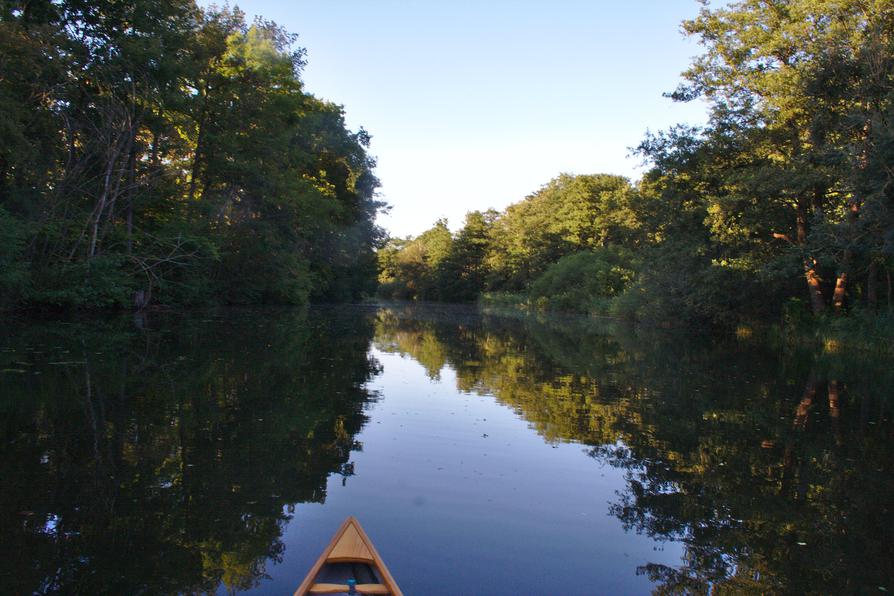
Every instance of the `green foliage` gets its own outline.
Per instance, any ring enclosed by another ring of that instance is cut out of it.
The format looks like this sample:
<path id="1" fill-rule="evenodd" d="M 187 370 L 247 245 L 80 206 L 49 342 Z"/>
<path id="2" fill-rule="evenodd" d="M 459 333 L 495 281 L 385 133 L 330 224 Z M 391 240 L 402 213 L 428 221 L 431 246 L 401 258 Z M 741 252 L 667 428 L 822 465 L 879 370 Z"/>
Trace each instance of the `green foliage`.
<path id="1" fill-rule="evenodd" d="M 499 292 L 485 292 L 479 297 L 478 304 L 484 307 L 489 311 L 505 313 L 510 313 L 517 310 L 528 311 L 530 307 L 527 294 L 521 293 Z"/>
<path id="2" fill-rule="evenodd" d="M 462 302 L 474 301 L 485 287 L 488 274 L 487 259 L 492 248 L 494 224 L 499 214 L 493 210 L 485 212 L 474 211 L 467 214 L 463 228 L 457 233 L 442 266 L 443 272 L 441 276 L 442 285 L 441 289 L 442 297 L 447 300 Z"/>
<path id="3" fill-rule="evenodd" d="M 502 212 L 469 212 L 463 227 L 452 238 L 444 221 L 417 237 L 392 242 L 379 252 L 380 276 L 380 295 L 391 298 L 440 300 L 463 302 L 474 301 L 484 293 L 501 292 L 522 292 L 554 263 L 563 257 L 583 251 L 600 251 L 606 255 L 616 255 L 639 246 L 643 239 L 641 224 L 634 209 L 638 194 L 624 177 L 605 175 L 576 176 L 563 174 L 523 201 L 510 206 Z M 570 297 L 560 300 L 564 308 L 570 308 Z M 590 305 L 578 304 L 572 310 L 588 310 Z"/>
<path id="4" fill-rule="evenodd" d="M 635 193 L 626 178 L 604 174 L 580 176 L 562 174 L 523 201 L 508 207 L 495 222 L 493 237 L 493 247 L 488 261 L 490 266 L 489 287 L 493 289 L 518 290 L 527 286 L 551 264 L 567 254 L 612 244 L 631 247 L 637 244 L 639 225 L 630 206 Z"/>
<path id="5" fill-rule="evenodd" d="M 262 230 L 243 229 L 240 234 L 231 235 L 225 245 L 218 272 L 219 295 L 225 303 L 234 304 L 305 304 L 308 299 L 312 283 L 308 262 L 299 255 L 286 250 L 277 250 L 271 247 L 270 238 L 262 236 Z"/>
<path id="6" fill-rule="evenodd" d="M 684 75 L 686 83 L 674 94 L 681 100 L 704 95 L 713 109 L 706 129 L 686 142 L 703 155 L 697 165 L 687 161 L 669 170 L 671 153 L 650 142 L 644 149 L 661 172 L 677 180 L 687 177 L 697 183 L 698 197 L 708 213 L 705 222 L 713 244 L 752 264 L 748 269 L 757 276 L 768 269 L 779 271 L 778 261 L 795 252 L 802 264 L 800 297 L 808 297 L 815 315 L 832 308 L 839 313 L 863 297 L 875 307 L 870 270 L 883 261 L 890 220 L 892 173 L 877 166 L 890 157 L 891 121 L 888 117 L 894 105 L 894 12 L 890 2 L 844 3 L 822 0 L 793 0 L 782 3 L 738 2 L 716 10 L 704 9 L 699 17 L 683 24 L 687 33 L 699 37 L 707 50 Z M 787 286 L 784 297 L 767 297 L 779 305 L 792 295 Z M 672 141 L 665 146 L 671 149 L 681 146 Z"/>
<path id="7" fill-rule="evenodd" d="M 484 283 L 440 291 L 441 299 L 468 300 L 472 293 L 488 294 L 487 301 L 513 302 L 491 294 L 496 291 L 524 295 L 520 302 L 583 312 L 608 310 L 620 316 L 664 323 L 736 325 L 743 320 L 792 318 L 793 299 L 808 305 L 815 318 L 852 311 L 874 312 L 894 308 L 891 289 L 894 270 L 894 121 L 894 4 L 887 0 L 865 3 L 828 0 L 787 0 L 780 2 L 741 0 L 715 9 L 705 6 L 697 18 L 682 24 L 685 32 L 699 39 L 705 50 L 683 75 L 683 83 L 670 97 L 683 102 L 703 97 L 709 107 L 709 120 L 703 128 L 679 126 L 646 137 L 637 149 L 651 167 L 635 188 L 620 176 L 560 176 L 496 216 L 487 233 Z M 574 285 L 573 270 L 584 262 L 561 260 L 568 255 L 605 248 L 630 250 L 636 257 L 630 283 L 611 299 L 611 308 L 593 305 L 597 289 Z M 455 251 L 448 279 L 457 279 L 465 264 L 478 268 L 478 256 L 466 257 Z M 411 289 L 415 277 L 411 270 L 388 281 Z"/>
<path id="8" fill-rule="evenodd" d="M 418 237 L 397 241 L 392 241 L 379 252 L 380 283 L 379 294 L 385 297 L 407 299 L 438 300 L 443 298 L 446 278 L 446 263 L 453 247 L 453 239 L 447 225 L 446 220 L 441 219 L 431 228 Z"/>
<path id="9" fill-rule="evenodd" d="M 381 204 L 373 197 L 378 184 L 368 152 L 369 134 L 347 130 L 342 108 L 306 93 L 300 78 L 305 52 L 293 46 L 295 36 L 264 20 L 248 25 L 239 9 L 200 9 L 190 0 L 142 0 L 126 5 L 114 2 L 2 5 L 0 49 L 5 57 L 0 67 L 0 206 L 26 234 L 4 243 L 19 252 L 26 273 L 33 283 L 8 302 L 73 306 L 127 306 L 139 291 L 153 301 L 182 304 L 268 302 L 303 303 L 310 299 L 357 299 L 373 289 L 376 251 L 383 233 L 373 222 Z"/>
<path id="10" fill-rule="evenodd" d="M 21 222 L 0 207 L 0 306 L 14 303 L 27 294 L 30 281 L 30 274 L 22 258 L 25 251 L 25 241 L 27 233 Z"/>
<path id="11" fill-rule="evenodd" d="M 35 288 L 29 295 L 30 300 L 39 304 L 65 308 L 79 307 L 96 308 L 115 308 L 128 306 L 131 302 L 131 295 L 135 287 L 134 279 L 126 266 L 126 256 L 112 254 L 98 256 L 90 260 L 49 265 L 35 274 Z"/>
<path id="12" fill-rule="evenodd" d="M 618 249 L 603 248 L 592 252 L 578 253 L 564 257 L 550 267 L 533 282 L 528 293 L 530 301 L 540 309 L 545 309 L 596 314 L 609 314 L 612 310 L 612 299 L 622 294 L 635 275 L 629 255 Z"/>

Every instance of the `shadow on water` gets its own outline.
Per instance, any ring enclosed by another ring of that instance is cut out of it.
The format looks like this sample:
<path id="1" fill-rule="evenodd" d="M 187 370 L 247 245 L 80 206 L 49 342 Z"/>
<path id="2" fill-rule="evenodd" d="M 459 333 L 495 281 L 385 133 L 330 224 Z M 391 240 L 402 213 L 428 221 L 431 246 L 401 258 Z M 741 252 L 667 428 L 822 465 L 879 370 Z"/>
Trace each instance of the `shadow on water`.
<path id="1" fill-rule="evenodd" d="M 353 438 L 365 422 L 364 405 L 377 397 L 363 387 L 380 368 L 367 354 L 373 327 L 362 312 L 328 312 L 318 317 L 292 311 L 225 311 L 190 315 L 152 314 L 148 319 L 123 317 L 102 320 L 14 324 L 0 341 L 2 448 L 0 455 L 1 582 L 5 593 L 187 593 L 251 589 L 264 577 L 267 562 L 280 560 L 284 547 L 280 537 L 296 503 L 324 501 L 328 474 L 346 471 L 350 451 L 358 447 Z"/>
<path id="2" fill-rule="evenodd" d="M 455 370 L 460 390 L 491 395 L 521 415 L 548 442 L 582 442 L 592 457 L 626 471 L 626 485 L 609 508 L 628 530 L 684 544 L 681 565 L 645 564 L 635 570 L 652 580 L 655 593 L 759 592 L 845 593 L 894 589 L 894 527 L 892 523 L 894 442 L 890 414 L 894 366 L 852 354 L 805 353 L 744 338 L 716 338 L 572 318 L 514 318 L 479 316 L 469 311 L 405 306 L 379 312 L 375 338 L 379 349 L 411 355 L 436 379 L 445 366 Z"/>

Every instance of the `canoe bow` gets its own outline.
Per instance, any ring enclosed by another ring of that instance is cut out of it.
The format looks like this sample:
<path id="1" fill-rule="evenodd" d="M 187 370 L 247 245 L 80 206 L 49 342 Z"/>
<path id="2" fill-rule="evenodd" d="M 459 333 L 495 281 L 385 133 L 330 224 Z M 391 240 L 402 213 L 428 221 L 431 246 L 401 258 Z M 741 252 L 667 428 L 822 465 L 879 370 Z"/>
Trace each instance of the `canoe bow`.
<path id="1" fill-rule="evenodd" d="M 336 584 L 313 583 L 325 563 L 364 563 L 375 567 L 382 584 L 357 584 L 355 588 L 359 594 L 388 594 L 392 596 L 404 596 L 369 538 L 355 517 L 349 516 L 342 524 L 294 594 L 294 596 L 306 596 L 314 594 L 335 594 L 348 592 L 348 585 Z"/>

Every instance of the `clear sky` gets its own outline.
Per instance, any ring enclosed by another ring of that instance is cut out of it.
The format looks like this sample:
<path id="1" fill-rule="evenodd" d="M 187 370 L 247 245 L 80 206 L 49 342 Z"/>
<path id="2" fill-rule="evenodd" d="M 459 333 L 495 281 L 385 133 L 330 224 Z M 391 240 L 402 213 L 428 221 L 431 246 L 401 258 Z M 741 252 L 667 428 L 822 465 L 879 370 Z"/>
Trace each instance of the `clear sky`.
<path id="1" fill-rule="evenodd" d="M 303 78 L 310 93 L 345 106 L 349 128 L 365 127 L 372 135 L 371 153 L 377 158 L 382 197 L 392 209 L 378 220 L 394 237 L 420 233 L 443 216 L 456 231 L 468 210 L 504 207 L 522 199 L 560 173 L 615 173 L 638 179 L 640 159 L 628 155 L 647 130 L 657 131 L 678 122 L 701 123 L 705 118 L 702 104 L 676 104 L 661 94 L 676 87 L 680 74 L 699 51 L 698 45 L 680 34 L 680 22 L 697 14 L 700 5 L 694 0 L 583 0 L 521 1 L 499 0 L 406 1 L 388 0 L 242 0 L 237 4 L 248 16 L 261 15 L 300 35 L 298 45 L 307 48 L 308 62 Z"/>

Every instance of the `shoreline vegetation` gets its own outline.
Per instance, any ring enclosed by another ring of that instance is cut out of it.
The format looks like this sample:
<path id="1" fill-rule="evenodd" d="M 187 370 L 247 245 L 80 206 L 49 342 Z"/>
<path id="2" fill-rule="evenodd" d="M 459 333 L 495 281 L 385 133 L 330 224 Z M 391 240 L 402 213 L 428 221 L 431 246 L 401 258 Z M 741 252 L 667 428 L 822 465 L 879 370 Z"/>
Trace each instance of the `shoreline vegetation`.
<path id="1" fill-rule="evenodd" d="M 721 332 L 725 335 L 734 336 L 740 340 L 761 342 L 784 349 L 802 349 L 811 351 L 820 357 L 856 352 L 862 355 L 885 357 L 894 356 L 894 317 L 889 314 L 852 314 L 846 317 L 832 317 L 803 321 L 755 321 L 739 324 L 734 327 L 713 327 L 701 328 L 669 322 L 642 321 L 610 315 L 535 308 L 524 295 L 484 295 L 475 306 L 486 314 L 516 318 L 521 317 L 547 321 L 568 318 L 581 321 L 589 320 L 598 323 L 642 326 L 673 331 Z"/>
<path id="2" fill-rule="evenodd" d="M 710 115 L 705 127 L 680 126 L 647 135 L 635 150 L 649 168 L 638 182 L 607 174 L 585 175 L 561 174 L 523 200 L 500 211 L 472 211 L 454 234 L 443 219 L 419 236 L 391 240 L 380 252 L 379 296 L 412 300 L 467 301 L 534 312 L 563 311 L 678 326 L 735 328 L 772 324 L 816 336 L 833 345 L 847 336 L 872 348 L 873 337 L 894 337 L 891 312 L 894 307 L 894 125 L 894 6 L 890 2 L 842 3 L 820 0 L 793 0 L 770 3 L 743 1 L 714 9 L 706 7 L 682 28 L 705 49 L 682 75 L 682 83 L 668 96 L 677 101 L 705 100 Z"/>
<path id="3" fill-rule="evenodd" d="M 216 304 L 302 304 L 311 300 L 347 301 L 375 291 L 375 250 L 384 236 L 374 217 L 384 205 L 374 195 L 378 185 L 366 130 L 347 130 L 342 107 L 317 98 L 305 89 L 301 77 L 306 52 L 295 45 L 297 38 L 270 21 L 247 22 L 239 8 L 199 8 L 193 0 L 140 0 L 127 2 L 10 2 L 0 8 L 0 195 L 0 308 L 143 308 L 159 304 L 189 306 Z"/>
<path id="4" fill-rule="evenodd" d="M 111 2 L 4 5 L 0 18 L 0 94 L 0 309 L 46 310 L 180 308 L 216 305 L 297 304 L 385 299 L 472 303 L 537 312 L 553 311 L 612 317 L 665 326 L 743 329 L 772 325 L 833 345 L 873 345 L 894 336 L 894 36 L 894 6 L 888 1 L 843 4 L 829 0 L 790 0 L 769 4 L 742 0 L 717 9 L 706 6 L 682 28 L 704 47 L 669 97 L 676 101 L 704 100 L 710 109 L 707 125 L 648 132 L 635 151 L 649 167 L 640 181 L 609 174 L 561 174 L 506 210 L 471 211 L 456 233 L 441 219 L 419 236 L 388 239 L 374 219 L 381 209 L 367 131 L 346 129 L 342 107 L 312 96 L 300 80 L 306 57 L 295 36 L 269 21 L 247 22 L 238 8 L 200 8 L 191 0 L 141 0 L 124 6 Z"/>

